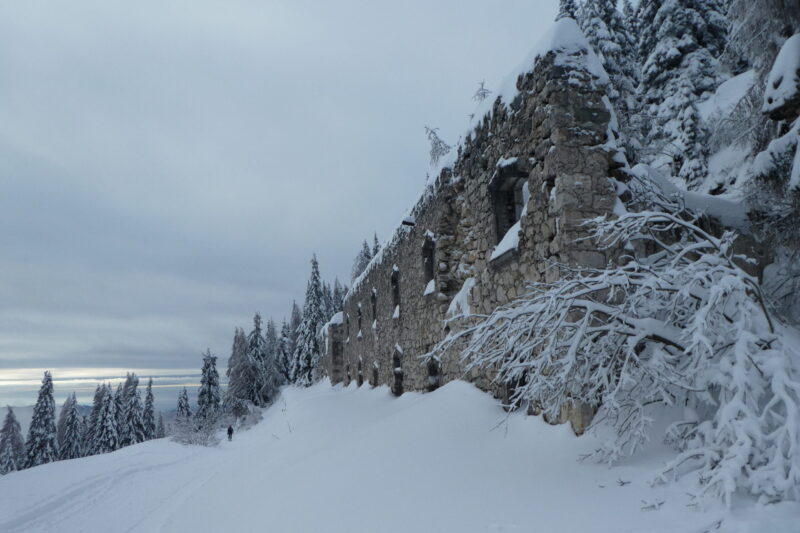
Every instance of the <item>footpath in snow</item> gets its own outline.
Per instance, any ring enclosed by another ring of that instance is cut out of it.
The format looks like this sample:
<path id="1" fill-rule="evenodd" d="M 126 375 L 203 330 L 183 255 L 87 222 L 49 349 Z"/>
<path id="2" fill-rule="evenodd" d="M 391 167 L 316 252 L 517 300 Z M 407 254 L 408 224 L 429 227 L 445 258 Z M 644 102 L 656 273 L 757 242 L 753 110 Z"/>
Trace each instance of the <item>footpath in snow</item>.
<path id="1" fill-rule="evenodd" d="M 344 388 L 323 383 L 306 390 L 288 389 L 257 426 L 214 448 L 186 447 L 163 439 L 128 447 L 110 454 L 50 464 L 0 477 L 0 529 L 3 533 L 48 531 L 67 532 L 92 531 L 197 532 L 250 531 L 352 533 L 430 532 L 653 533 L 670 532 L 795 533 L 800 531 L 800 505 L 792 503 L 760 507 L 742 499 L 731 512 L 715 504 L 702 511 L 694 509 L 681 483 L 652 488 L 646 483 L 668 452 L 656 446 L 646 454 L 614 468 L 577 462 L 576 458 L 597 446 L 592 437 L 575 438 L 567 426 L 549 426 L 537 418 L 514 413 L 503 426 L 505 414 L 494 399 L 463 382 L 453 382 L 431 394 L 408 393 L 395 399 L 386 388 Z"/>

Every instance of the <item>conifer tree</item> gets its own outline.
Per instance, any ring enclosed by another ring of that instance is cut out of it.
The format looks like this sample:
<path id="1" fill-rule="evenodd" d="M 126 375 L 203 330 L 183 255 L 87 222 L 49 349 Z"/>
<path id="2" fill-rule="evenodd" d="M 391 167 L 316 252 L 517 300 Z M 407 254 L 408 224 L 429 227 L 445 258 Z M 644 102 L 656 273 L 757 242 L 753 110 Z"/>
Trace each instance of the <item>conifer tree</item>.
<path id="1" fill-rule="evenodd" d="M 162 413 L 159 412 L 158 416 L 158 420 L 156 425 L 155 436 L 154 438 L 164 438 L 166 435 L 166 430 L 165 425 L 163 419 Z"/>
<path id="2" fill-rule="evenodd" d="M 237 327 L 234 336 L 231 354 L 228 360 L 228 367 L 226 373 L 228 380 L 228 386 L 225 396 L 225 409 L 237 416 L 243 416 L 247 411 L 247 405 L 251 400 L 250 392 L 252 388 L 251 384 L 255 379 L 254 369 L 247 357 L 247 341 L 244 331 Z"/>
<path id="3" fill-rule="evenodd" d="M 83 449 L 86 454 L 94 454 L 95 440 L 99 430 L 101 415 L 103 404 L 103 397 L 107 392 L 106 387 L 98 384 L 94 393 L 92 409 L 90 414 L 88 423 L 84 433 L 84 438 Z"/>
<path id="4" fill-rule="evenodd" d="M 610 101 L 615 109 L 621 131 L 619 132 L 623 145 L 631 152 L 640 146 L 637 132 L 631 130 L 629 118 L 636 109 L 634 96 L 638 72 L 635 52 L 636 42 L 634 36 L 628 29 L 622 15 L 616 8 L 616 0 L 586 0 L 579 10 L 578 19 L 582 29 L 592 47 L 602 62 L 611 82 L 607 92 Z"/>
<path id="5" fill-rule="evenodd" d="M 24 441 L 22 435 L 21 428 L 11 407 L 9 405 L 7 412 L 2 428 L 0 428 L 0 475 L 25 468 L 26 461 Z"/>
<path id="6" fill-rule="evenodd" d="M 154 407 L 154 397 L 152 389 L 153 383 L 152 376 L 148 382 L 145 398 L 144 408 L 142 416 L 142 419 L 144 427 L 144 437 L 146 441 L 156 437 L 156 425 Z"/>
<path id="7" fill-rule="evenodd" d="M 302 314 L 299 307 L 295 301 L 293 301 L 290 316 L 289 326 L 290 332 L 289 352 L 293 358 L 297 347 L 297 343 L 300 327 L 302 320 Z"/>
<path id="8" fill-rule="evenodd" d="M 306 297 L 303 309 L 303 313 L 293 360 L 292 375 L 293 381 L 303 386 L 310 386 L 314 380 L 314 372 L 320 357 L 317 336 L 320 328 L 323 324 L 323 319 L 321 305 L 321 286 L 319 270 L 317 259 L 313 256 L 311 262 L 311 275 L 307 285 Z"/>
<path id="9" fill-rule="evenodd" d="M 639 8 L 640 27 L 638 49 L 642 61 L 641 80 L 638 90 L 644 106 L 643 115 L 650 118 L 644 126 L 646 146 L 653 151 L 648 161 L 657 166 L 671 165 L 673 173 L 683 178 L 687 188 L 698 189 L 708 173 L 705 144 L 707 134 L 701 121 L 697 106 L 706 94 L 714 90 L 720 79 L 718 57 L 724 49 L 726 32 L 723 0 L 643 0 Z"/>
<path id="10" fill-rule="evenodd" d="M 35 405 L 26 443 L 26 467 L 33 467 L 53 461 L 58 458 L 58 452 L 55 422 L 55 405 L 53 397 L 53 389 L 51 372 L 45 371 L 37 401 Z"/>
<path id="11" fill-rule="evenodd" d="M 72 395 L 68 395 L 63 404 L 59 413 L 58 420 L 56 426 L 56 440 L 59 451 L 63 442 L 66 424 L 66 415 L 69 408 L 70 403 L 72 399 Z"/>
<path id="12" fill-rule="evenodd" d="M 262 395 L 262 389 L 264 385 L 264 375 L 267 358 L 267 350 L 265 341 L 262 332 L 262 320 L 260 314 L 256 313 L 254 317 L 253 330 L 247 335 L 247 341 L 246 358 L 250 367 L 253 378 L 249 385 L 246 398 L 255 405 L 260 406 L 265 405 L 265 399 Z"/>
<path id="13" fill-rule="evenodd" d="M 146 432 L 143 419 L 143 410 L 140 392 L 133 387 L 128 395 L 125 408 L 125 413 L 126 431 L 124 437 L 125 441 L 120 444 L 124 446 L 140 443 L 146 440 L 145 436 Z"/>
<path id="14" fill-rule="evenodd" d="M 571 18 L 576 19 L 576 14 L 577 8 L 574 0 L 559 0 L 559 10 L 555 20 L 559 20 L 563 18 Z"/>
<path id="15" fill-rule="evenodd" d="M 98 420 L 97 432 L 94 438 L 92 454 L 101 454 L 111 452 L 119 448 L 119 437 L 117 427 L 117 423 L 116 408 L 117 404 L 115 396 L 112 392 L 110 385 L 106 385 L 106 393 L 102 394 L 102 405 Z"/>
<path id="16" fill-rule="evenodd" d="M 334 314 L 343 311 L 344 298 L 347 292 L 347 287 L 342 285 L 336 277 L 334 282 L 333 297 L 333 308 Z"/>
<path id="17" fill-rule="evenodd" d="M 120 382 L 113 396 L 116 428 L 118 438 L 121 438 L 121 433 L 125 432 L 124 410 L 125 402 L 124 386 L 122 382 Z M 126 376 L 126 382 L 129 380 Z"/>
<path id="18" fill-rule="evenodd" d="M 374 233 L 372 252 L 372 257 L 373 257 L 377 256 L 381 248 L 377 235 L 377 233 Z"/>
<path id="19" fill-rule="evenodd" d="M 280 377 L 281 384 L 290 382 L 291 368 L 291 357 L 290 344 L 291 342 L 289 325 L 284 318 L 282 325 L 279 339 L 278 340 L 278 348 L 276 356 L 276 365 Z"/>
<path id="20" fill-rule="evenodd" d="M 118 426 L 117 429 L 121 447 L 142 442 L 143 427 L 142 408 L 141 399 L 137 390 L 139 381 L 138 377 L 133 373 L 128 373 L 120 393 L 121 399 L 121 412 L 117 413 Z"/>
<path id="21" fill-rule="evenodd" d="M 65 400 L 64 420 L 64 426 L 62 435 L 59 441 L 59 459 L 75 459 L 83 456 L 83 436 L 84 432 L 83 423 L 83 419 L 79 413 L 75 392 Z"/>
<path id="22" fill-rule="evenodd" d="M 369 245 L 365 239 L 362 244 L 362 248 L 360 249 L 353 262 L 351 273 L 351 279 L 354 280 L 360 276 L 364 271 L 372 259 L 372 254 Z"/>
<path id="23" fill-rule="evenodd" d="M 185 422 L 191 419 L 191 411 L 189 402 L 188 393 L 186 387 L 184 387 L 179 394 L 177 406 L 176 411 L 176 422 Z"/>
<path id="24" fill-rule="evenodd" d="M 216 357 L 212 355 L 208 348 L 203 356 L 203 364 L 201 376 L 201 383 L 198 392 L 198 407 L 195 416 L 199 423 L 203 424 L 208 423 L 214 423 L 218 416 L 220 409 L 220 405 L 219 376 L 216 367 Z"/>

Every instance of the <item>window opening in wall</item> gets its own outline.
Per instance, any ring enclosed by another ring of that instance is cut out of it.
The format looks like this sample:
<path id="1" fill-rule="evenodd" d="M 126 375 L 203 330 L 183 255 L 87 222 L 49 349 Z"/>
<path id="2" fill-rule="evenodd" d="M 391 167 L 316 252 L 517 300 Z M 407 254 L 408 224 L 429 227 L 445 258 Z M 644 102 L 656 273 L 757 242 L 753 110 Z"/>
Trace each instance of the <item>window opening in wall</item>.
<path id="1" fill-rule="evenodd" d="M 427 365 L 427 379 L 426 388 L 429 393 L 435 390 L 440 386 L 441 382 L 441 371 L 439 362 L 435 358 L 431 357 Z"/>
<path id="2" fill-rule="evenodd" d="M 375 288 L 373 288 L 372 291 L 371 297 L 371 301 L 372 317 L 373 321 L 377 320 L 377 297 L 376 292 L 377 292 Z"/>
<path id="3" fill-rule="evenodd" d="M 348 386 L 351 381 L 351 376 L 350 365 L 348 362 L 345 366 L 345 381 L 344 386 Z"/>
<path id="4" fill-rule="evenodd" d="M 496 233 L 496 241 L 499 243 L 508 231 L 521 217 L 529 196 L 527 189 L 527 172 L 521 170 L 515 163 L 498 169 L 490 183 L 490 192 L 495 219 Z"/>
<path id="5" fill-rule="evenodd" d="M 425 278 L 424 281 L 427 283 L 434 279 L 435 245 L 434 241 L 428 236 L 423 244 L 422 250 L 423 270 Z"/>
<path id="6" fill-rule="evenodd" d="M 364 380 L 363 376 L 362 359 L 359 357 L 357 368 L 357 386 L 360 387 L 363 385 Z"/>
<path id="7" fill-rule="evenodd" d="M 373 388 L 378 386 L 379 382 L 379 367 L 377 361 L 373 361 L 372 372 L 372 376 L 371 385 Z"/>
<path id="8" fill-rule="evenodd" d="M 360 334 L 362 330 L 362 321 L 363 317 L 362 310 L 359 303 L 359 306 L 357 312 L 357 316 L 358 330 Z"/>
<path id="9" fill-rule="evenodd" d="M 393 318 L 399 318 L 400 300 L 400 274 L 399 270 L 395 267 L 392 273 L 390 283 L 391 281 L 391 285 L 393 312 Z"/>
<path id="10" fill-rule="evenodd" d="M 395 396 L 399 396 L 403 394 L 403 381 L 402 356 L 402 352 L 396 345 L 392 360 L 393 377 L 392 392 Z"/>

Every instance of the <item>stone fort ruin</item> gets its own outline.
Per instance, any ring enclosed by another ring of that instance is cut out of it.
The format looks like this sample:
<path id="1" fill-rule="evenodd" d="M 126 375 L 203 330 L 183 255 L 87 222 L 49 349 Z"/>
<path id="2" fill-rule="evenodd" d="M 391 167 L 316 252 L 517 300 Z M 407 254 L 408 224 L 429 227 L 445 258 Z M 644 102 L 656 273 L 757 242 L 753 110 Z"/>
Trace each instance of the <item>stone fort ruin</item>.
<path id="1" fill-rule="evenodd" d="M 475 117 L 472 130 L 435 177 L 391 239 L 354 283 L 345 300 L 344 309 L 324 329 L 322 368 L 333 383 L 388 385 L 396 396 L 406 391 L 430 391 L 451 380 L 464 379 L 504 399 L 508 391 L 492 380 L 492 369 L 466 371 L 458 353 L 444 353 L 438 359 L 422 358 L 470 313 L 486 314 L 524 293 L 528 281 L 552 281 L 560 275 L 556 263 L 577 266 L 604 267 L 609 259 L 589 242 L 576 240 L 585 235 L 581 223 L 589 218 L 611 214 L 618 199 L 608 176 L 620 165 L 614 141 L 615 121 L 605 91 L 608 78 L 572 19 L 562 19 L 531 55 L 521 74 L 513 75 L 505 91 L 487 104 L 486 113 Z M 554 423 L 570 420 L 576 432 L 582 432 L 592 415 L 585 407 L 575 406 Z"/>

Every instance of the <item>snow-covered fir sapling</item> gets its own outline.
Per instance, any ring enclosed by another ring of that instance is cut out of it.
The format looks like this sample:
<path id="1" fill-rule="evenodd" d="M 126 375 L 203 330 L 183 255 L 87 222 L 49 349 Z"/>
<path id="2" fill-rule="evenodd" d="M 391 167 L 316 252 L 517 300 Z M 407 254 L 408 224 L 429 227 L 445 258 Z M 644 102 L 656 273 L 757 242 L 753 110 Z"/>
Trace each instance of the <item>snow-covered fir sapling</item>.
<path id="1" fill-rule="evenodd" d="M 26 465 L 25 448 L 24 441 L 19 423 L 17 420 L 12 408 L 8 406 L 6 415 L 2 426 L 0 429 L 0 475 L 23 469 Z"/>
<path id="2" fill-rule="evenodd" d="M 478 88 L 473 96 L 473 100 L 479 102 L 483 102 L 491 93 L 491 91 L 485 87 L 485 81 L 481 81 Z"/>
<path id="3" fill-rule="evenodd" d="M 31 467 L 54 461 L 58 458 L 58 451 L 55 418 L 55 405 L 53 397 L 53 386 L 50 371 L 45 371 L 38 397 L 33 412 L 26 441 L 26 466 Z"/>
<path id="4" fill-rule="evenodd" d="M 444 142 L 438 135 L 438 128 L 432 128 L 425 126 L 426 135 L 430 143 L 430 165 L 436 165 L 442 157 L 450 152 L 451 146 Z"/>

